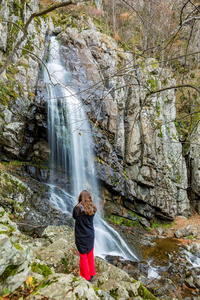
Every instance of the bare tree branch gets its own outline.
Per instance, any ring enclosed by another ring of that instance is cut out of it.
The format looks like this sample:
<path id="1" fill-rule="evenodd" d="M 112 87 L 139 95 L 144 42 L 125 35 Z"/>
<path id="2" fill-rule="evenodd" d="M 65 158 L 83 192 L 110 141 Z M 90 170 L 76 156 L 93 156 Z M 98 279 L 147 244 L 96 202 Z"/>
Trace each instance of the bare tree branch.
<path id="1" fill-rule="evenodd" d="M 189 84 L 183 84 L 179 85 L 176 85 L 167 87 L 154 91 L 152 91 L 148 92 L 145 98 L 146 99 L 147 97 L 156 93 L 158 93 L 168 90 L 180 88 L 184 88 L 186 87 L 194 89 L 200 94 L 200 89 L 193 85 Z"/>

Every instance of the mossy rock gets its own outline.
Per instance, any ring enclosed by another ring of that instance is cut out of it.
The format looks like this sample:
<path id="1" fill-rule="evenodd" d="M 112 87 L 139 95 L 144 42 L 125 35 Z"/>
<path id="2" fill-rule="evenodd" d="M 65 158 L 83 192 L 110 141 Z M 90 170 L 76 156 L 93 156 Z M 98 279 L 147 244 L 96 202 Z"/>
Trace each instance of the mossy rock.
<path id="1" fill-rule="evenodd" d="M 4 282 L 8 277 L 13 276 L 17 273 L 18 267 L 19 266 L 11 265 L 9 266 L 5 269 L 3 273 L 0 277 L 0 282 Z"/>
<path id="2" fill-rule="evenodd" d="M 34 262 L 31 267 L 31 270 L 35 273 L 37 273 L 43 275 L 45 278 L 54 273 L 52 272 L 51 268 L 44 264 L 39 264 L 35 262 Z"/>

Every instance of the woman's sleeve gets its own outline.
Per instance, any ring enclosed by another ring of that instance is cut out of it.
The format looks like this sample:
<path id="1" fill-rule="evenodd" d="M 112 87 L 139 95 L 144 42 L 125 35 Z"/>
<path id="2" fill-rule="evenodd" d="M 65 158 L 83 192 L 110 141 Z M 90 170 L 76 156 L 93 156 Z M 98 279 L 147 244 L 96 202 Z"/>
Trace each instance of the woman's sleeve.
<path id="1" fill-rule="evenodd" d="M 73 210 L 73 218 L 76 219 L 77 214 L 75 208 Z"/>

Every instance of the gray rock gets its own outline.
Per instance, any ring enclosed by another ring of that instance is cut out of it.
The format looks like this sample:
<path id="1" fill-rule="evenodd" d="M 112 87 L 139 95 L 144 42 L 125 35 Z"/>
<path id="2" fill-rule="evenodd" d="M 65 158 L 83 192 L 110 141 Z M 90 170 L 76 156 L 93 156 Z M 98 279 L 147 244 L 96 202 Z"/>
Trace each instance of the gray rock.
<path id="1" fill-rule="evenodd" d="M 5 234 L 0 234 L 0 276 L 3 276 L 4 280 L 1 280 L 0 285 L 0 294 L 3 294 L 3 292 L 6 288 L 12 292 L 22 284 L 25 280 L 30 269 L 29 264 L 31 257 L 31 250 L 27 246 L 22 244 L 18 238 L 18 243 L 13 243 L 13 236 L 20 235 L 20 233 L 17 229 L 14 231 L 16 227 L 15 223 L 9 220 L 7 213 L 2 214 L 3 211 L 1 207 L 0 214 L 0 227 L 4 229 Z M 10 273 L 7 271 L 6 276 L 4 274 L 5 269 L 10 271 Z M 1 224 L 8 224 L 7 226 Z M 7 227 L 7 232 L 5 229 Z"/>
<path id="2" fill-rule="evenodd" d="M 196 287 L 194 283 L 189 279 L 185 279 L 184 283 L 185 281 L 185 283 L 189 288 L 196 289 Z"/>
<path id="3" fill-rule="evenodd" d="M 63 28 L 61 27 L 55 27 L 53 30 L 53 34 L 57 35 L 63 31 Z"/>
<path id="4" fill-rule="evenodd" d="M 36 157 L 42 160 L 47 161 L 49 160 L 50 151 L 48 143 L 43 139 L 42 139 L 34 145 L 33 149 L 35 150 L 34 153 Z"/>
<path id="5" fill-rule="evenodd" d="M 165 229 L 161 227 L 157 228 L 156 230 L 159 236 L 162 236 L 165 231 Z"/>
<path id="6" fill-rule="evenodd" d="M 146 219 L 144 218 L 140 218 L 142 219 L 139 219 L 140 224 L 144 227 L 146 228 L 151 227 L 151 226 L 150 222 Z"/>
<path id="7" fill-rule="evenodd" d="M 179 229 L 174 232 L 174 236 L 177 238 L 181 238 L 185 236 L 185 228 L 181 228 Z"/>

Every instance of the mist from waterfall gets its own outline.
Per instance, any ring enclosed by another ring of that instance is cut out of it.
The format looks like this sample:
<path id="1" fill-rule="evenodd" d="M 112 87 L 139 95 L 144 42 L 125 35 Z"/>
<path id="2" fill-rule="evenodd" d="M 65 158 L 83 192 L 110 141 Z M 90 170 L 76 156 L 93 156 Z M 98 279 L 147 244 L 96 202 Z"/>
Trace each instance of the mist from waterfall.
<path id="1" fill-rule="evenodd" d="M 66 213 L 71 214 L 74 207 L 77 203 L 78 196 L 82 190 L 86 189 L 90 191 L 94 202 L 98 208 L 98 212 L 95 217 L 95 256 L 105 257 L 107 255 L 117 255 L 121 256 L 125 259 L 138 260 L 135 254 L 129 248 L 117 232 L 102 219 L 98 202 L 99 189 L 95 174 L 95 167 L 90 124 L 84 111 L 82 103 L 75 94 L 75 92 L 68 87 L 71 76 L 70 72 L 64 67 L 60 57 L 60 47 L 58 42 L 55 37 L 51 37 L 48 62 L 47 67 L 48 71 L 44 68 L 44 80 L 47 86 L 48 92 L 48 129 L 49 143 L 51 150 L 51 178 L 53 178 L 51 185 L 51 203 Z M 65 176 L 66 186 L 65 190 L 59 187 L 56 180 L 56 175 L 60 169 Z"/>

